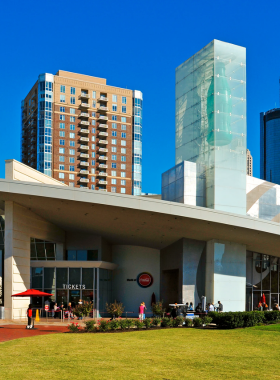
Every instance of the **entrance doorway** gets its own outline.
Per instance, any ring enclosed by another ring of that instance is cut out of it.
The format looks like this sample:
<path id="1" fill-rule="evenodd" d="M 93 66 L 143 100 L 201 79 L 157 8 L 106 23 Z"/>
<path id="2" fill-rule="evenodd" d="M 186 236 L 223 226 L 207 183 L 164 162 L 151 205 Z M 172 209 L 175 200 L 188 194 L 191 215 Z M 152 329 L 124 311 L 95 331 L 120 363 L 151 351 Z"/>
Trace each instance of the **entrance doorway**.
<path id="1" fill-rule="evenodd" d="M 163 270 L 162 272 L 161 285 L 161 296 L 164 302 L 164 305 L 167 306 L 172 303 L 180 303 L 181 301 L 180 297 L 181 297 L 179 290 L 179 269 L 173 269 L 171 270 Z"/>

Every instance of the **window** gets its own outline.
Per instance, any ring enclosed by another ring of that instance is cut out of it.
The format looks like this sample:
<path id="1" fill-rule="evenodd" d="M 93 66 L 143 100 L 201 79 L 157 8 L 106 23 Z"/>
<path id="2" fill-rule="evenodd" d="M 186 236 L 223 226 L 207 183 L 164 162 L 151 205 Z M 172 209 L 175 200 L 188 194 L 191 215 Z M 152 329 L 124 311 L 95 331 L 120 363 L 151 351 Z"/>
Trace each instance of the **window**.
<path id="1" fill-rule="evenodd" d="M 75 125 L 74 124 L 70 124 L 70 130 L 75 130 Z"/>
<path id="2" fill-rule="evenodd" d="M 65 161 L 65 157 L 63 156 L 59 156 L 59 160 L 60 162 L 64 162 Z"/>
<path id="3" fill-rule="evenodd" d="M 75 138 L 75 133 L 70 133 L 70 138 Z"/>
<path id="4" fill-rule="evenodd" d="M 112 152 L 116 153 L 117 151 L 117 147 L 112 147 L 111 150 L 112 148 Z"/>
<path id="5" fill-rule="evenodd" d="M 65 132 L 63 131 L 59 131 L 59 136 L 61 137 L 65 137 Z"/>
<path id="6" fill-rule="evenodd" d="M 74 116 L 70 116 L 70 122 L 75 122 L 75 117 Z"/>
<path id="7" fill-rule="evenodd" d="M 115 139 L 110 140 L 112 141 L 112 145 L 116 145 L 117 144 L 117 140 Z"/>
<path id="8" fill-rule="evenodd" d="M 95 182 L 95 176 L 92 176 L 91 178 L 91 182 Z"/>
<path id="9" fill-rule="evenodd" d="M 112 123 L 112 127 L 113 129 L 117 129 L 117 124 L 116 123 Z"/>
<path id="10" fill-rule="evenodd" d="M 126 138 L 126 133 L 124 132 L 121 133 L 121 138 Z"/>
<path id="11" fill-rule="evenodd" d="M 92 128 L 92 133 L 95 133 L 96 131 L 96 129 L 94 128 Z"/>
<path id="12" fill-rule="evenodd" d="M 122 154 L 126 154 L 126 148 L 121 148 L 121 152 Z"/>
<path id="13" fill-rule="evenodd" d="M 95 142 L 95 136 L 92 136 L 92 141 Z"/>
<path id="14" fill-rule="evenodd" d="M 117 95 L 112 95 L 112 100 L 113 102 L 117 102 Z"/>
<path id="15" fill-rule="evenodd" d="M 92 101 L 93 104 L 94 109 L 96 106 L 96 101 L 94 99 L 93 102 Z"/>
<path id="16" fill-rule="evenodd" d="M 59 115 L 59 120 L 65 121 L 65 115 Z"/>
<path id="17" fill-rule="evenodd" d="M 126 125 L 122 125 L 121 128 L 122 130 L 126 130 Z"/>
<path id="18" fill-rule="evenodd" d="M 92 98 L 95 99 L 96 99 L 96 91 L 92 91 Z"/>
<path id="19" fill-rule="evenodd" d="M 59 165 L 59 170 L 64 170 L 64 165 L 60 164 L 62 165 Z"/>
<path id="20" fill-rule="evenodd" d="M 127 103 L 127 98 L 126 97 L 122 97 L 122 103 L 125 104 Z"/>
<path id="21" fill-rule="evenodd" d="M 70 97 L 70 102 L 71 104 L 75 104 L 75 97 Z"/>
<path id="22" fill-rule="evenodd" d="M 116 187 L 111 187 L 111 192 L 116 192 Z"/>
<path id="23" fill-rule="evenodd" d="M 75 171 L 75 167 L 70 165 L 69 167 L 69 171 Z"/>
<path id="24" fill-rule="evenodd" d="M 92 166 L 96 165 L 95 164 L 95 160 L 92 160 L 91 163 Z"/>
<path id="25" fill-rule="evenodd" d="M 121 140 L 121 144 L 122 146 L 126 146 L 126 141 L 125 140 Z"/>
<path id="26" fill-rule="evenodd" d="M 96 112 L 92 112 L 92 117 L 96 117 Z"/>
<path id="27" fill-rule="evenodd" d="M 126 113 L 126 106 L 122 106 L 122 113 Z"/>
<path id="28" fill-rule="evenodd" d="M 75 146 L 75 141 L 70 141 L 70 144 L 69 145 L 73 147 Z"/>
<path id="29" fill-rule="evenodd" d="M 75 109 L 74 108 L 70 108 L 70 114 L 75 114 Z"/>
<path id="30" fill-rule="evenodd" d="M 112 161 L 116 161 L 117 160 L 117 156 L 116 155 L 112 155 Z"/>
<path id="31" fill-rule="evenodd" d="M 118 105 L 114 104 L 112 106 L 112 111 L 116 112 L 117 110 L 117 106 Z"/>
<path id="32" fill-rule="evenodd" d="M 61 93 L 65 93 L 65 86 L 63 85 L 60 86 L 60 91 Z"/>
<path id="33" fill-rule="evenodd" d="M 121 184 L 122 186 L 126 186 L 126 180 L 121 180 Z"/>
<path id="34" fill-rule="evenodd" d="M 95 150 L 95 144 L 92 144 L 92 148 L 91 146 L 92 150 Z"/>
<path id="35" fill-rule="evenodd" d="M 71 87 L 71 94 L 75 95 L 75 88 L 73 87 Z M 73 104 L 74 104 L 74 103 L 73 102 Z"/>
<path id="36" fill-rule="evenodd" d="M 117 135 L 117 131 L 112 131 L 112 136 L 116 137 Z"/>
<path id="37" fill-rule="evenodd" d="M 59 177 L 60 179 L 64 179 L 65 176 L 64 173 L 59 173 Z"/>
<path id="38" fill-rule="evenodd" d="M 92 152 L 92 158 L 95 158 L 95 152 Z"/>
<path id="39" fill-rule="evenodd" d="M 91 189 L 94 190 L 95 190 L 95 185 L 91 185 Z"/>
<path id="40" fill-rule="evenodd" d="M 111 184 L 112 184 L 116 185 L 117 181 L 116 179 L 111 179 Z"/>
<path id="41" fill-rule="evenodd" d="M 121 156 L 121 161 L 126 162 L 126 156 Z"/>
<path id="42" fill-rule="evenodd" d="M 75 179 L 75 175 L 73 174 L 69 174 L 69 178 L 70 180 L 74 180 Z"/>
<path id="43" fill-rule="evenodd" d="M 75 163 L 75 158 L 73 157 L 69 157 L 69 162 L 71 163 Z"/>
<path id="44" fill-rule="evenodd" d="M 116 176 L 117 174 L 115 173 L 117 172 L 112 170 L 111 172 L 111 176 Z"/>
<path id="45" fill-rule="evenodd" d="M 121 193 L 124 193 L 122 194 L 126 193 L 126 189 L 125 188 L 121 188 Z"/>
<path id="46" fill-rule="evenodd" d="M 65 107 L 60 107 L 60 112 L 65 112 Z"/>
<path id="47" fill-rule="evenodd" d="M 59 153 L 64 154 L 65 152 L 65 148 L 59 148 Z"/>
<path id="48" fill-rule="evenodd" d="M 95 168 L 91 168 L 91 174 L 95 174 Z"/>
<path id="49" fill-rule="evenodd" d="M 112 163 L 111 166 L 112 168 L 116 168 L 117 166 L 117 164 L 116 163 Z"/>
<path id="50" fill-rule="evenodd" d="M 65 140 L 59 140 L 59 144 L 61 145 L 65 145 Z"/>
<path id="51" fill-rule="evenodd" d="M 69 154 L 71 155 L 75 155 L 75 150 L 73 149 L 69 149 Z"/>
<path id="52" fill-rule="evenodd" d="M 121 177 L 126 177 L 126 173 L 125 172 L 121 172 Z"/>
<path id="53" fill-rule="evenodd" d="M 126 164 L 121 164 L 121 168 L 122 170 L 126 170 Z"/>
<path id="54" fill-rule="evenodd" d="M 59 128 L 64 129 L 65 129 L 65 123 L 59 123 Z"/>
<path id="55" fill-rule="evenodd" d="M 69 186 L 72 187 L 74 187 L 74 183 L 73 182 L 69 182 Z M 69 178 L 71 174 L 72 175 L 71 173 L 69 176 Z M 74 179 L 74 178 L 73 177 L 73 179 Z"/>
<path id="56" fill-rule="evenodd" d="M 96 125 L 96 120 L 92 120 L 92 125 Z"/>
<path id="57" fill-rule="evenodd" d="M 60 102 L 61 102 L 65 103 L 65 95 L 60 95 Z"/>
<path id="58" fill-rule="evenodd" d="M 127 123 L 126 122 L 126 117 L 121 117 L 121 122 Z"/>
<path id="59" fill-rule="evenodd" d="M 116 115 L 112 115 L 112 119 L 113 121 L 117 121 L 117 116 Z"/>

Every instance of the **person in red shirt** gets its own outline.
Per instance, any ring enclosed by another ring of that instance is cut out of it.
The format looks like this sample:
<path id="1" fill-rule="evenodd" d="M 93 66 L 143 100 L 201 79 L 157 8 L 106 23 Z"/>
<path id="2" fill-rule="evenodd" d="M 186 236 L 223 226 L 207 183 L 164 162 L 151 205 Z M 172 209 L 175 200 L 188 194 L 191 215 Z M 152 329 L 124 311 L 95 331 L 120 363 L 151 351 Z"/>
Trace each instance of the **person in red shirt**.
<path id="1" fill-rule="evenodd" d="M 27 327 L 28 329 L 32 328 L 32 306 L 30 303 L 29 306 L 27 310 L 28 323 Z"/>

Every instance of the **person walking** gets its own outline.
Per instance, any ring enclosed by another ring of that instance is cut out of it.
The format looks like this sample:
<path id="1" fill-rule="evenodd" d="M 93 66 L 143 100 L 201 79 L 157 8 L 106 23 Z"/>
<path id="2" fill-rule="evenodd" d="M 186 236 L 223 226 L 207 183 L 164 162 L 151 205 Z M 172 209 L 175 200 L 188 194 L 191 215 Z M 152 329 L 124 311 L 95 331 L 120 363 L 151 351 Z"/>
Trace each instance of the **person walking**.
<path id="1" fill-rule="evenodd" d="M 218 312 L 223 312 L 223 306 L 221 302 L 219 300 L 218 303 L 219 306 L 218 307 Z"/>
<path id="2" fill-rule="evenodd" d="M 178 315 L 178 311 L 176 306 L 174 306 L 171 312 L 171 316 L 173 319 L 177 319 L 176 318 Z"/>
<path id="3" fill-rule="evenodd" d="M 209 308 L 209 312 L 210 312 L 214 311 L 214 307 L 213 303 L 210 303 Z"/>
<path id="4" fill-rule="evenodd" d="M 143 302 L 142 302 L 139 307 L 139 320 L 142 322 L 144 318 L 144 314 L 145 308 L 143 304 Z"/>
<path id="5" fill-rule="evenodd" d="M 30 303 L 29 306 L 27 310 L 28 324 L 26 328 L 29 329 L 33 328 L 32 327 L 32 306 Z"/>

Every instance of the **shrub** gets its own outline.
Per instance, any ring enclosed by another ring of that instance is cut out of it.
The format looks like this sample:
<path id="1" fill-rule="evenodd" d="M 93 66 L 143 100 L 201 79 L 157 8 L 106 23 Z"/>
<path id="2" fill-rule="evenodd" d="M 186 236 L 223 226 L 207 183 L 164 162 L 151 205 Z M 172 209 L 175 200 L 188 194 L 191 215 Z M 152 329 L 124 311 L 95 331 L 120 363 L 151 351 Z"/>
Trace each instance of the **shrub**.
<path id="1" fill-rule="evenodd" d="M 193 320 L 189 318 L 186 318 L 185 321 L 185 326 L 188 327 L 189 327 L 193 325 Z"/>
<path id="2" fill-rule="evenodd" d="M 201 327 L 203 325 L 203 321 L 202 318 L 197 317 L 193 319 L 193 323 L 194 327 Z"/>
<path id="3" fill-rule="evenodd" d="M 106 308 L 107 312 L 111 315 L 112 318 L 117 317 L 117 318 L 121 316 L 123 314 L 124 310 L 123 304 L 115 301 L 114 303 L 109 303 L 111 304 L 106 303 Z"/>
<path id="4" fill-rule="evenodd" d="M 162 317 L 161 323 L 161 327 L 171 327 L 172 325 L 172 320 L 170 318 L 164 317 L 163 319 Z"/>
<path id="5" fill-rule="evenodd" d="M 135 326 L 135 321 L 132 319 L 127 319 L 126 322 L 128 329 L 129 329 Z"/>
<path id="6" fill-rule="evenodd" d="M 174 319 L 173 319 L 172 323 L 173 327 L 175 327 L 182 326 L 184 321 L 184 318 L 182 316 L 178 316 Z"/>
<path id="7" fill-rule="evenodd" d="M 80 331 L 81 329 L 79 324 L 77 323 L 72 323 L 67 326 L 67 327 L 69 331 L 69 332 L 74 333 L 76 333 Z"/>
<path id="8" fill-rule="evenodd" d="M 88 302 L 84 302 L 83 304 L 78 304 L 73 310 L 73 314 L 80 318 L 86 316 L 88 316 L 92 309 L 92 304 Z"/>
<path id="9" fill-rule="evenodd" d="M 275 310 L 273 311 L 264 311 L 264 318 L 266 322 L 275 321 L 280 320 L 280 311 Z"/>
<path id="10" fill-rule="evenodd" d="M 152 323 L 154 326 L 158 326 L 161 322 L 161 319 L 156 317 L 154 319 L 153 317 Z"/>
<path id="11" fill-rule="evenodd" d="M 128 326 L 127 321 L 129 320 L 121 318 L 119 320 L 119 326 L 121 330 L 125 330 Z"/>
<path id="12" fill-rule="evenodd" d="M 102 332 L 110 330 L 109 329 L 109 321 L 108 321 L 101 319 L 98 323 L 98 327 L 99 331 L 103 331 Z"/>
<path id="13" fill-rule="evenodd" d="M 212 318 L 209 316 L 205 316 L 201 319 L 203 320 L 203 324 L 208 325 L 212 322 Z"/>
<path id="14" fill-rule="evenodd" d="M 110 321 L 109 322 L 109 328 L 113 330 L 115 330 L 119 328 L 119 321 L 115 319 L 114 319 Z"/>
<path id="15" fill-rule="evenodd" d="M 94 320 L 90 320 L 90 321 L 83 322 L 85 323 L 85 331 L 89 332 L 93 332 L 96 331 L 95 322 Z"/>
<path id="16" fill-rule="evenodd" d="M 138 319 L 136 319 L 134 323 L 136 328 L 138 329 L 138 330 L 143 328 L 144 324 L 143 322 L 142 322 Z"/>
<path id="17" fill-rule="evenodd" d="M 164 313 L 165 313 L 165 309 L 163 307 L 163 301 L 159 301 L 153 304 L 152 305 L 152 310 L 154 315 L 158 316 L 163 317 Z"/>
<path id="18" fill-rule="evenodd" d="M 152 323 L 152 319 L 150 318 L 145 318 L 143 322 L 146 328 L 149 329 L 151 327 Z"/>

